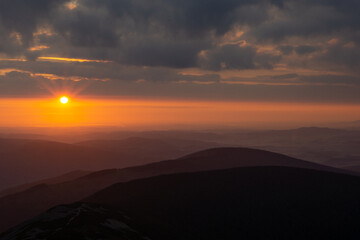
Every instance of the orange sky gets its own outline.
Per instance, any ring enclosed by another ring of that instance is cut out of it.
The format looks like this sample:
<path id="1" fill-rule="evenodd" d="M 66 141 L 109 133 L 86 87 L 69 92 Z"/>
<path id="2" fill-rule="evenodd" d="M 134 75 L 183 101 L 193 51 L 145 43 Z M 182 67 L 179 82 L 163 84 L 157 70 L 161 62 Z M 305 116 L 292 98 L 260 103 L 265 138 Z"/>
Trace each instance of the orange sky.
<path id="1" fill-rule="evenodd" d="M 142 128 L 146 127 L 169 128 L 175 128 L 180 126 L 195 127 L 217 127 L 221 126 L 236 127 L 260 127 L 265 126 L 285 127 L 311 125 L 326 123 L 360 120 L 360 105 L 319 104 L 260 102 L 190 101 L 159 100 L 111 99 L 99 99 L 91 98 L 71 99 L 69 103 L 65 105 L 61 104 L 57 98 L 3 98 L 0 102 L 0 126 L 5 127 L 61 127 L 84 126 L 116 126 L 128 128 Z"/>

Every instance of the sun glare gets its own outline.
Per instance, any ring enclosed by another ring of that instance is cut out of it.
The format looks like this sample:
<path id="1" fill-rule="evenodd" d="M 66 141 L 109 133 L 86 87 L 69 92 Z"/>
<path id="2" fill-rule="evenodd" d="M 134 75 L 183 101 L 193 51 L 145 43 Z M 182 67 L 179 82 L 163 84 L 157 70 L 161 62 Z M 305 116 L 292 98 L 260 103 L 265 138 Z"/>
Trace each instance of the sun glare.
<path id="1" fill-rule="evenodd" d="M 60 98 L 60 102 L 63 104 L 64 104 L 68 103 L 69 99 L 65 96 L 64 96 Z"/>

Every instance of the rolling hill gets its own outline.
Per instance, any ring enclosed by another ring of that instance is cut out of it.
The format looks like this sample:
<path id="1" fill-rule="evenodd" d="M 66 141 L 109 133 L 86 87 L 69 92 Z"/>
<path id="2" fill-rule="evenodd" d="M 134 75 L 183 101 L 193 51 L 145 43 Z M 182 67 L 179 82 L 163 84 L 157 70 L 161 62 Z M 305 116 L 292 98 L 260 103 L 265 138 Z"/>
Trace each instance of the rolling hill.
<path id="1" fill-rule="evenodd" d="M 140 225 L 151 238 L 158 239 L 358 239 L 360 235 L 360 210 L 359 206 L 360 198 L 360 178 L 358 177 L 314 170 L 284 167 L 254 167 L 223 170 L 208 172 L 168 175 L 116 184 L 95 194 L 83 201 L 115 208 L 125 213 Z"/>
<path id="2" fill-rule="evenodd" d="M 29 183 L 17 186 L 0 191 L 0 197 L 13 194 L 19 192 L 21 192 L 36 186 L 44 184 L 48 185 L 60 183 L 74 180 L 83 176 L 87 175 L 91 173 L 90 171 L 73 171 L 56 177 L 45 179 Z"/>
<path id="3" fill-rule="evenodd" d="M 0 231 L 6 230 L 6 228 L 13 226 L 49 208 L 60 204 L 71 203 L 82 199 L 90 195 L 115 183 L 131 181 L 131 180 L 167 174 L 204 171 L 242 167 L 261 166 L 282 166 L 313 169 L 336 172 L 349 173 L 345 171 L 332 168 L 300 160 L 288 157 L 284 155 L 259 150 L 240 148 L 216 148 L 198 152 L 175 160 L 169 160 L 142 166 L 120 169 L 112 169 L 95 172 L 75 180 L 62 183 L 49 185 L 43 184 L 35 186 L 30 189 L 0 198 L 0 211 L 6 220 L 0 218 Z"/>
<path id="4" fill-rule="evenodd" d="M 96 171 L 111 168 L 122 168 L 150 163 L 168 159 L 174 159 L 193 152 L 216 146 L 214 143 L 195 141 L 178 140 L 174 139 L 170 140 L 162 140 L 139 138 L 129 138 L 119 141 L 96 140 L 74 144 L 70 144 L 40 140 L 18 139 L 0 139 L 0 174 L 1 178 L 0 185 L 0 190 L 18 185 L 53 177 L 77 170 Z"/>
<path id="5" fill-rule="evenodd" d="M 359 239 L 360 231 L 358 227 L 360 223 L 360 177 L 331 172 L 300 168 L 275 166 L 263 166 L 259 167 L 245 167 L 212 171 L 186 173 L 165 175 L 115 184 L 84 199 L 79 203 L 54 208 L 0 235 L 1 239 L 19 239 L 19 236 L 32 236 L 36 235 L 49 239 L 61 239 L 70 238 L 83 239 L 96 231 L 100 234 L 101 239 L 137 239 L 145 235 L 146 239 L 173 240 L 212 239 L 322 239 Z M 134 236 L 123 236 L 130 230 Z M 93 234 L 89 239 L 96 239 Z M 109 229 L 110 222 L 113 229 Z"/>

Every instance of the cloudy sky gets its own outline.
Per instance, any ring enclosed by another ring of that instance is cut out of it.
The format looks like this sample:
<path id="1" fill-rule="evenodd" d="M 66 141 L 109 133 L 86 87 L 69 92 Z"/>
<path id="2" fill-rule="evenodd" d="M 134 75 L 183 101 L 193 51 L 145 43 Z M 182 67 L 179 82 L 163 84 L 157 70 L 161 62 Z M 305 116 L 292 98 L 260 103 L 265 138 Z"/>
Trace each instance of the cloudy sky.
<path id="1" fill-rule="evenodd" d="M 327 104 L 360 104 L 360 1 L 356 0 L 157 0 L 41 0 L 34 1 L 21 0 L 5 0 L 0 2 L 0 98 L 17 98 L 46 96 L 64 91 L 80 96 L 149 98 L 164 99 L 237 101 Z"/>

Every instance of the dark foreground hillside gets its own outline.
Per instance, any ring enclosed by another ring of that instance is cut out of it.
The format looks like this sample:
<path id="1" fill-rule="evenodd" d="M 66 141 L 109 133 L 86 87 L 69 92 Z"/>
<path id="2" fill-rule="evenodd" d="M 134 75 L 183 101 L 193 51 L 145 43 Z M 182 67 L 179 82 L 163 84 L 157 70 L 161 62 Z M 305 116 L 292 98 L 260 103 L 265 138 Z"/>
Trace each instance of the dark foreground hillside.
<path id="1" fill-rule="evenodd" d="M 0 237 L 3 240 L 19 239 L 36 240 L 42 239 L 53 240 L 86 240 L 109 239 L 148 240 L 148 238 L 131 225 L 131 220 L 126 216 L 120 212 L 105 208 L 94 204 L 77 203 L 75 204 L 65 206 L 63 205 L 55 207 L 47 211 L 33 219 L 15 228 L 8 233 Z"/>
<path id="2" fill-rule="evenodd" d="M 346 172 L 346 171 L 328 167 L 296 159 L 279 154 L 260 150 L 241 148 L 216 148 L 198 152 L 175 160 L 163 161 L 142 166 L 120 169 L 113 169 L 96 172 L 80 178 L 62 183 L 49 185 L 45 184 L 38 185 L 26 190 L 0 198 L 0 233 L 5 230 L 33 217 L 42 212 L 50 208 L 60 204 L 66 204 L 75 202 L 87 197 L 113 184 L 120 182 L 125 182 L 137 179 L 145 178 L 167 174 L 204 171 L 254 166 L 283 166 L 301 168 L 307 168 L 327 171 Z"/>
<path id="3" fill-rule="evenodd" d="M 307 239 L 360 239 L 360 178 L 350 176 L 307 169 L 302 169 L 283 167 L 255 167 L 195 173 L 163 176 L 114 185 L 86 199 L 86 201 L 113 207 L 125 212 L 145 229 L 147 233 L 155 239 Z"/>
<path id="4" fill-rule="evenodd" d="M 184 240 L 195 239 L 319 239 L 360 239 L 360 181 L 359 177 L 308 169 L 285 167 L 264 167 L 245 167 L 225 170 L 167 175 L 115 184 L 83 200 L 96 206 L 100 205 L 109 210 L 109 215 L 100 215 L 95 222 L 100 225 L 109 219 L 119 222 L 131 227 L 135 232 L 144 234 L 151 239 L 180 239 Z M 47 239 L 57 239 L 58 230 L 75 229 L 75 223 L 90 231 L 96 227 L 81 216 L 84 212 L 76 211 L 80 214 L 74 216 L 74 221 L 69 223 L 68 219 L 56 223 L 47 234 L 52 237 Z M 35 219 L 5 233 L 0 239 L 13 239 L 20 234 L 38 229 L 37 224 L 44 224 Z M 105 236 L 104 238 L 89 238 L 93 239 L 140 239 L 135 237 L 131 238 L 121 237 L 113 238 Z M 71 205 L 72 212 L 81 205 Z M 122 216 L 113 216 L 117 212 L 121 212 Z M 49 210 L 48 214 L 50 219 L 53 213 Z M 83 239 L 77 235 L 76 239 Z"/>

